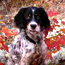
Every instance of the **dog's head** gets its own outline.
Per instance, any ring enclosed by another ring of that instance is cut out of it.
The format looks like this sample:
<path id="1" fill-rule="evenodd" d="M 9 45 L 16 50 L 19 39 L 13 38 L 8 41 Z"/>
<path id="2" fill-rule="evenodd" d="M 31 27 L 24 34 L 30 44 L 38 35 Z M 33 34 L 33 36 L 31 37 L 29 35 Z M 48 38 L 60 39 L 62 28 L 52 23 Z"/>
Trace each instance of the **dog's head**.
<path id="1" fill-rule="evenodd" d="M 50 27 L 50 22 L 46 13 L 44 9 L 42 8 L 32 7 L 28 7 L 26 8 L 21 8 L 17 15 L 15 16 L 14 21 L 17 27 L 21 29 L 26 29 L 33 32 L 39 32 L 43 30 L 43 28 L 47 28 Z"/>

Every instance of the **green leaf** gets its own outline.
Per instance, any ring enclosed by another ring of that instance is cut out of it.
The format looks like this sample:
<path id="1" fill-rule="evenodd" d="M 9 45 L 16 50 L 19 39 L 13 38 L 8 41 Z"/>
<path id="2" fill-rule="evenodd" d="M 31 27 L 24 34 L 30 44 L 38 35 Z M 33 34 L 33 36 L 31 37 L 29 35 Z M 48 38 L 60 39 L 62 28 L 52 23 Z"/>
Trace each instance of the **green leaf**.
<path id="1" fill-rule="evenodd" d="M 48 5 L 45 3 L 42 5 L 46 7 Z"/>
<path id="2" fill-rule="evenodd" d="M 5 42 L 5 39 L 3 39 L 1 40 Z"/>

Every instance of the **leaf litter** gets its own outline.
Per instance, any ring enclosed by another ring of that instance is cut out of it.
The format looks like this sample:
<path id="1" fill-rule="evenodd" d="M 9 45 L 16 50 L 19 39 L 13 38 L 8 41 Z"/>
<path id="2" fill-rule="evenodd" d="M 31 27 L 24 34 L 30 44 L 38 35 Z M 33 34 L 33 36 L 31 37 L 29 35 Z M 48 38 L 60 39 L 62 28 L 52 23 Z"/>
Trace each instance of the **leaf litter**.
<path id="1" fill-rule="evenodd" d="M 53 0 L 49 0 L 51 1 L 47 0 L 41 1 L 43 0 L 39 1 L 31 1 L 33 0 L 29 1 L 27 0 L 28 1 L 24 4 L 22 3 L 23 1 L 17 1 L 17 3 L 14 1 L 16 0 L 13 0 L 13 1 L 9 3 L 5 1 L 0 2 L 0 50 L 2 50 L 7 51 L 8 54 L 8 46 L 13 42 L 14 37 L 18 34 L 19 30 L 18 28 L 15 28 L 14 21 L 14 17 L 21 7 L 28 6 L 32 6 L 34 3 L 34 6 L 40 7 L 41 6 L 45 9 L 49 17 L 51 26 L 49 31 L 48 34 L 48 36 L 46 32 L 47 37 L 46 35 L 46 40 L 45 41 L 49 50 L 47 54 L 47 59 L 49 59 L 49 58 L 55 62 L 54 60 L 56 60 L 54 57 L 57 57 L 59 60 L 60 56 L 61 55 L 62 60 L 63 58 L 62 57 L 63 53 L 62 55 L 63 52 L 61 52 L 62 48 L 65 48 L 65 14 L 64 16 L 65 12 L 65 0 L 55 0 L 57 1 Z M 62 53 L 58 56 L 57 56 L 59 52 Z M 17 6 L 14 5 L 14 3 L 17 4 Z M 1 65 L 5 64 L 4 62 L 3 64 L 1 63 L 0 63 Z M 26 0 L 25 0 L 24 0 L 25 3 Z M 52 58 L 53 57 L 53 60 Z"/>

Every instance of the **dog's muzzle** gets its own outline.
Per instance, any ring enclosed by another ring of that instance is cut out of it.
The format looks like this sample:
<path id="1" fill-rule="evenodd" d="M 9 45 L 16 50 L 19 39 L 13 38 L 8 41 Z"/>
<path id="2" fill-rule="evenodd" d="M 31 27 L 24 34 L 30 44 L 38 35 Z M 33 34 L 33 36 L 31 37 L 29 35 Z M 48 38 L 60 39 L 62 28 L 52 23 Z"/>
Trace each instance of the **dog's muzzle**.
<path id="1" fill-rule="evenodd" d="M 33 29 L 35 29 L 37 25 L 37 23 L 33 21 L 30 23 L 30 27 Z"/>

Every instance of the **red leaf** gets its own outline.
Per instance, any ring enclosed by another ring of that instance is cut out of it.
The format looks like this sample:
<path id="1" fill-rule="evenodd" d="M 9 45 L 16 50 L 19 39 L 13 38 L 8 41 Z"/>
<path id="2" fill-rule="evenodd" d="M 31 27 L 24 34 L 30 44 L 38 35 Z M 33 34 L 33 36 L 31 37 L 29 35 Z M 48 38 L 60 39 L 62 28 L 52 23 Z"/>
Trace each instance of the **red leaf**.
<path id="1" fill-rule="evenodd" d="M 34 4 L 37 4 L 37 1 L 34 1 Z"/>
<path id="2" fill-rule="evenodd" d="M 61 21 L 62 24 L 65 25 L 65 21 Z"/>
<path id="3" fill-rule="evenodd" d="M 60 40 L 59 38 L 60 44 L 65 45 L 65 36 L 61 36 Z"/>
<path id="4" fill-rule="evenodd" d="M 35 62 L 34 60 L 33 65 L 37 65 L 36 60 Z"/>
<path id="5" fill-rule="evenodd" d="M 50 51 L 48 51 L 47 54 L 46 59 L 49 59 L 49 57 L 52 61 L 52 54 L 51 56 L 52 52 Z"/>
<path id="6" fill-rule="evenodd" d="M 60 30 L 61 31 L 64 33 L 65 33 L 65 28 Z"/>
<path id="7" fill-rule="evenodd" d="M 46 44 L 48 49 L 50 49 L 50 40 L 49 39 L 45 39 Z"/>
<path id="8" fill-rule="evenodd" d="M 3 43 L 5 42 L 1 41 L 0 40 L 0 45 L 1 47 L 0 48 L 5 50 L 8 51 L 8 46 Z"/>
<path id="9" fill-rule="evenodd" d="M 4 64 L 0 62 L 0 65 L 4 65 Z"/>
<path id="10" fill-rule="evenodd" d="M 52 31 L 53 29 L 54 28 L 50 26 L 49 31 Z"/>
<path id="11" fill-rule="evenodd" d="M 55 24 L 55 25 L 52 26 L 56 27 L 54 26 L 60 27 L 60 25 Z"/>
<path id="12" fill-rule="evenodd" d="M 48 39 L 45 40 L 45 41 L 47 45 L 48 49 L 51 49 L 55 47 L 58 51 L 60 49 L 59 44 L 60 46 L 60 41 L 58 36 L 53 36 L 55 37 L 52 37 Z"/>
<path id="13" fill-rule="evenodd" d="M 48 11 L 48 16 L 54 16 L 59 14 L 59 13 L 53 10 L 54 11 Z"/>
<path id="14" fill-rule="evenodd" d="M 12 35 L 14 36 L 18 33 L 14 32 L 13 32 L 9 29 L 3 27 L 1 31 L 1 32 L 6 33 L 4 34 L 8 37 Z"/>
<path id="15" fill-rule="evenodd" d="M 8 46 L 7 46 L 3 44 L 3 48 L 7 51 L 8 51 Z"/>
<path id="16" fill-rule="evenodd" d="M 5 38 L 2 36 L 0 36 L 0 41 L 3 41 L 1 40 Z"/>
<path id="17" fill-rule="evenodd" d="M 56 18 L 53 18 L 53 20 L 55 23 L 59 23 L 58 22 Z"/>

